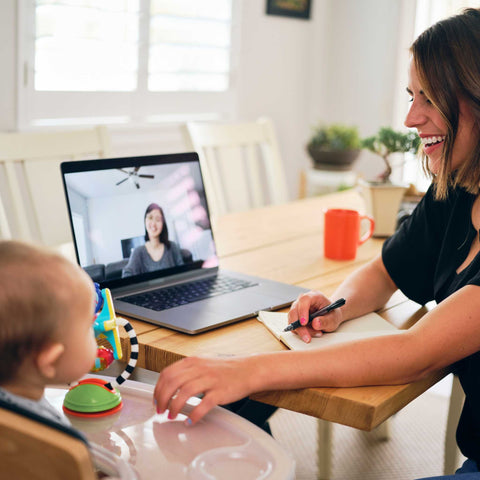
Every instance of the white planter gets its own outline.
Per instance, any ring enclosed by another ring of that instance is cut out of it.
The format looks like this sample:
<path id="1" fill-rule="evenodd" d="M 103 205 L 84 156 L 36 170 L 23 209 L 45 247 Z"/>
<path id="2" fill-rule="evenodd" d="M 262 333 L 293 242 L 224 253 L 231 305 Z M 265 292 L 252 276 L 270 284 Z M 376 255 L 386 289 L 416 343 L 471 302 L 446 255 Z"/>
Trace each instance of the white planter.
<path id="1" fill-rule="evenodd" d="M 359 181 L 361 191 L 366 203 L 367 213 L 371 215 L 375 221 L 374 237 L 387 237 L 392 235 L 395 231 L 397 221 L 397 217 L 400 205 L 408 186 L 395 184 L 376 184 L 363 181 Z"/>

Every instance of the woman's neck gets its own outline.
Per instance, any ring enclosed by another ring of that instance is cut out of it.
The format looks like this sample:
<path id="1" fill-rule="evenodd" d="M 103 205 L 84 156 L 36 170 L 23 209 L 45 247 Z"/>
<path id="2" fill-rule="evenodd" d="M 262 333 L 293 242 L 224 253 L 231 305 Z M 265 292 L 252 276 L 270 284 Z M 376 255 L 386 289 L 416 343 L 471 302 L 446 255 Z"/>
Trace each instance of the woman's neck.
<path id="1" fill-rule="evenodd" d="M 154 241 L 150 240 L 148 241 L 145 246 L 147 251 L 149 255 L 152 259 L 153 260 L 158 262 L 163 257 L 165 250 L 165 246 L 164 244 L 160 242 L 158 237 L 152 240 Z"/>
<path id="2" fill-rule="evenodd" d="M 162 241 L 161 243 L 159 237 L 155 237 L 153 238 L 149 238 L 149 242 L 152 248 L 158 248 L 163 245 Z"/>

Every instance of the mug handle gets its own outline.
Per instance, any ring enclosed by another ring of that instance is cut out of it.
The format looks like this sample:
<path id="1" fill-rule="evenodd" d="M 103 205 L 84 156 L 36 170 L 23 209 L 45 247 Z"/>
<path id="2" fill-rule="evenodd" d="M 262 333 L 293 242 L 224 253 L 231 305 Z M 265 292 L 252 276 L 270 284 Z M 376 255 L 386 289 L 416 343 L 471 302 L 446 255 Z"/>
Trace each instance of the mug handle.
<path id="1" fill-rule="evenodd" d="M 374 230 L 375 226 L 375 222 L 373 218 L 369 216 L 365 215 L 361 215 L 360 218 L 360 222 L 362 222 L 362 220 L 368 220 L 369 224 L 369 229 L 360 239 L 358 245 L 362 245 L 364 243 L 370 238 L 372 237 Z"/>

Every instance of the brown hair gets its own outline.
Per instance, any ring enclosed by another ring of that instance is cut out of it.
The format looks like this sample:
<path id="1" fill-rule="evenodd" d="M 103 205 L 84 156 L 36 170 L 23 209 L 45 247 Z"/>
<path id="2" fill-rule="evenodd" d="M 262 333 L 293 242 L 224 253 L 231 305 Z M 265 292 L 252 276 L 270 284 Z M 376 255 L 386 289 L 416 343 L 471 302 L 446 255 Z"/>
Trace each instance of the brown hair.
<path id="1" fill-rule="evenodd" d="M 468 8 L 461 13 L 438 22 L 426 30 L 416 39 L 411 48 L 414 64 L 421 84 L 425 94 L 440 113 L 447 127 L 443 153 L 443 160 L 438 174 L 434 176 L 428 169 L 427 157 L 423 154 L 423 169 L 434 181 L 437 200 L 446 198 L 449 187 L 461 186 L 474 195 L 480 192 L 480 9 Z M 459 98 L 464 99 L 471 110 L 475 120 L 474 128 L 478 135 L 477 143 L 469 158 L 453 173 L 451 169 L 453 145 L 458 131 L 459 115 Z"/>
<path id="2" fill-rule="evenodd" d="M 33 246 L 14 241 L 0 241 L 0 350 L 1 354 L 0 369 L 0 385 L 15 378 L 18 370 L 26 358 L 39 351 L 50 342 L 54 341 L 62 319 L 65 319 L 72 296 L 72 282 L 66 281 L 68 277 L 75 278 L 75 266 L 61 256 Z"/>

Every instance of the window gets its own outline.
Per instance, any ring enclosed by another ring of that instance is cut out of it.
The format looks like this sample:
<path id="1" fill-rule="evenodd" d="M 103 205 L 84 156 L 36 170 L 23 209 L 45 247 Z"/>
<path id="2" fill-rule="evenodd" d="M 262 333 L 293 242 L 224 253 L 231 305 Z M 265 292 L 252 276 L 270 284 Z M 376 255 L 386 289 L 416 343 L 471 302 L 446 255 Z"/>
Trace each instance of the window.
<path id="1" fill-rule="evenodd" d="M 148 88 L 152 91 L 193 91 L 197 90 L 212 91 L 223 91 L 228 89 L 231 7 L 227 0 L 212 0 L 208 2 L 195 0 L 152 0 L 150 12 L 150 40 L 148 82 Z"/>
<path id="2" fill-rule="evenodd" d="M 417 0 L 415 23 L 415 38 L 427 28 L 443 18 L 459 13 L 465 8 L 471 7 L 478 8 L 479 4 L 478 0 Z"/>
<path id="3" fill-rule="evenodd" d="M 24 79 L 19 94 L 19 113 L 21 126 L 29 126 L 66 123 L 139 123 L 191 116 L 228 116 L 233 106 L 234 90 L 232 86 L 232 24 L 234 0 L 93 0 L 21 0 L 20 5 L 20 75 Z"/>

